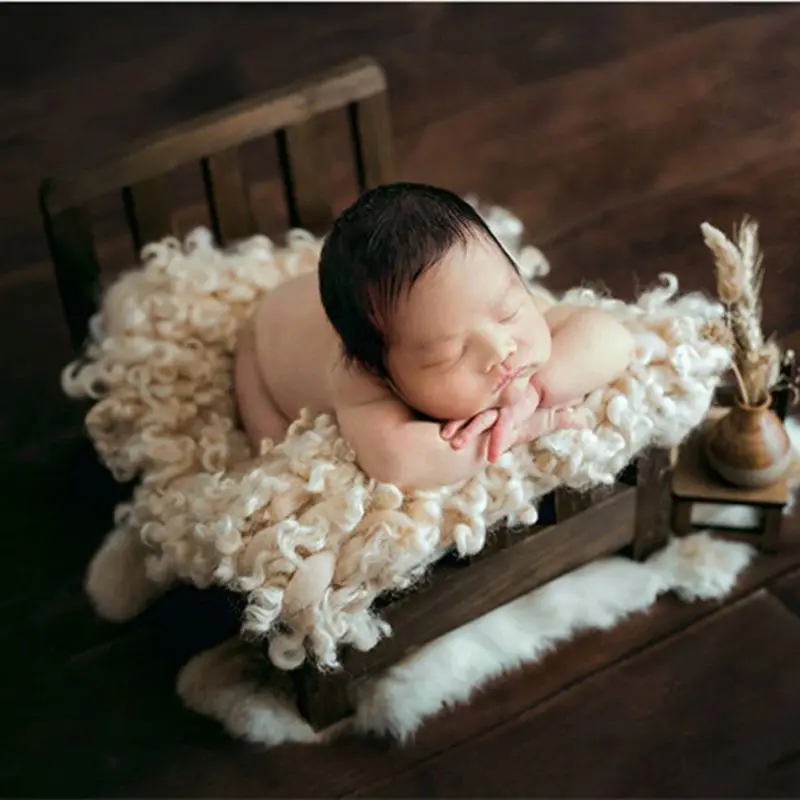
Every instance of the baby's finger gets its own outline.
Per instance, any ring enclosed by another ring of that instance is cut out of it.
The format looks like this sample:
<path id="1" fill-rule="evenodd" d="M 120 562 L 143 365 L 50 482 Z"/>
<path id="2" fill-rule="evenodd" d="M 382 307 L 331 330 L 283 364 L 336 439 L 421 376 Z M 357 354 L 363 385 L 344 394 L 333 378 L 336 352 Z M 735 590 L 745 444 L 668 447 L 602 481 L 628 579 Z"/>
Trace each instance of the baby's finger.
<path id="1" fill-rule="evenodd" d="M 462 427 L 466 421 L 464 420 L 450 420 L 442 428 L 440 436 L 446 440 L 450 440 Z"/>
<path id="2" fill-rule="evenodd" d="M 452 445 L 458 449 L 462 447 L 474 438 L 480 435 L 494 424 L 497 418 L 497 411 L 492 408 L 477 415 L 470 420 L 465 428 L 458 433 L 452 440 Z"/>
<path id="3" fill-rule="evenodd" d="M 497 420 L 499 412 L 495 409 L 488 409 L 475 416 L 468 425 L 465 431 L 463 431 L 463 435 L 469 438 L 479 435 L 493 426 Z"/>
<path id="4" fill-rule="evenodd" d="M 501 412 L 494 426 L 489 440 L 487 457 L 490 463 L 496 462 L 500 457 L 513 443 L 514 426 L 512 416 Z"/>

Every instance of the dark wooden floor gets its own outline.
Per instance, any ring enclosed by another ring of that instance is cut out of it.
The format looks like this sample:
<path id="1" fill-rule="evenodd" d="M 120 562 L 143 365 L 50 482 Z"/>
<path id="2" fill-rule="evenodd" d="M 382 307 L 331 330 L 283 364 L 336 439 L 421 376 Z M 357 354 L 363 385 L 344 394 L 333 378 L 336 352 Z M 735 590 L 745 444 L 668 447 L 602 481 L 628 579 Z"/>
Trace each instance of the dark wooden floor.
<path id="1" fill-rule="evenodd" d="M 160 647 L 152 620 L 117 628 L 94 621 L 80 590 L 83 566 L 109 524 L 110 490 L 94 485 L 79 436 L 79 412 L 61 397 L 57 374 L 70 355 L 34 202 L 38 179 L 174 123 L 367 52 L 377 57 L 388 71 L 401 175 L 476 193 L 513 209 L 554 262 L 553 288 L 595 279 L 625 298 L 666 270 L 676 272 L 689 289 L 711 288 L 713 274 L 698 232 L 703 219 L 728 229 L 745 211 L 761 219 L 767 269 L 765 312 L 780 335 L 800 328 L 798 269 L 800 188 L 800 9 L 791 5 L 449 5 L 435 4 L 284 5 L 0 6 L 0 247 L 0 371 L 5 377 L 0 425 L 0 514 L 9 555 L 0 602 L 0 639 L 5 669 L 0 701 L 8 745 L 0 749 L 0 791 L 3 795 L 380 796 L 796 796 L 800 791 L 800 550 L 758 562 L 726 607 L 663 600 L 652 615 L 635 618 L 608 633 L 584 636 L 537 666 L 498 682 L 470 705 L 436 719 L 406 750 L 354 739 L 314 751 L 292 746 L 267 753 L 229 741 L 213 725 L 182 710 L 172 690 L 176 662 Z M 256 193 L 269 218 L 274 182 L 269 168 L 255 163 Z M 345 202 L 349 184 L 342 161 L 330 159 L 338 201 Z M 113 222 L 104 222 L 109 252 L 122 258 Z M 188 182 L 180 197 L 189 220 L 193 201 Z"/>

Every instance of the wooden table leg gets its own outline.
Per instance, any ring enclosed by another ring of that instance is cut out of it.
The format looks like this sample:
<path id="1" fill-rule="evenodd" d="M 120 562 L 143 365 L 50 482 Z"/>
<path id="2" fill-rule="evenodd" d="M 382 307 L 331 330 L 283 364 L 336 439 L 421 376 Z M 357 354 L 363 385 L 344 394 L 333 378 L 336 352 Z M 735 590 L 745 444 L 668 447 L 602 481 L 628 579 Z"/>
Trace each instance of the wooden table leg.
<path id="1" fill-rule="evenodd" d="M 643 560 L 666 545 L 670 537 L 670 484 L 669 477 L 671 465 L 669 450 L 654 448 L 637 459 L 636 480 L 636 504 L 632 553 L 634 559 Z"/>
<path id="2" fill-rule="evenodd" d="M 768 507 L 764 509 L 764 515 L 762 529 L 759 544 L 761 551 L 767 553 L 777 553 L 781 548 L 782 543 L 781 534 L 783 511 L 783 507 Z"/>
<path id="3" fill-rule="evenodd" d="M 691 517 L 693 506 L 691 501 L 673 497 L 672 510 L 672 528 L 675 533 L 680 536 L 686 535 L 690 533 L 692 528 Z"/>

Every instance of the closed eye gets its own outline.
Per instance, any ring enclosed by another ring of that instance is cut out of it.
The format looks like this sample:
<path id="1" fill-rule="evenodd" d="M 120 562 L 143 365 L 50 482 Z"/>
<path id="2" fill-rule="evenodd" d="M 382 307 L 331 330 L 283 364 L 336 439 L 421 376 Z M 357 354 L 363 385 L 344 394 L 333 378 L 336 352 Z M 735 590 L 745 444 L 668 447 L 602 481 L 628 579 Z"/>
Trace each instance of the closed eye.
<path id="1" fill-rule="evenodd" d="M 520 310 L 518 307 L 514 312 L 508 314 L 500 319 L 500 322 L 505 324 L 511 322 L 515 320 L 519 314 Z"/>
<path id="2" fill-rule="evenodd" d="M 431 361 L 423 365 L 425 369 L 430 369 L 441 368 L 454 365 L 460 361 L 464 354 L 465 351 L 463 347 L 460 351 L 451 354 L 444 357 L 437 358 L 435 361 Z"/>

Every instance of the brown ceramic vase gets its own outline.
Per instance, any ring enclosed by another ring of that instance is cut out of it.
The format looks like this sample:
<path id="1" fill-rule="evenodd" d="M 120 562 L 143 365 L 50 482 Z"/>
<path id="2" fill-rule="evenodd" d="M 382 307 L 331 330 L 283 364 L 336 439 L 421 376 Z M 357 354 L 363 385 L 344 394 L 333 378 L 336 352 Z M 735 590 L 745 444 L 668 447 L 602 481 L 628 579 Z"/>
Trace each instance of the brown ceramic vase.
<path id="1" fill-rule="evenodd" d="M 739 402 L 712 427 L 706 440 L 706 456 L 713 470 L 734 486 L 753 489 L 766 487 L 780 480 L 787 470 L 791 459 L 791 446 L 788 434 L 781 420 L 769 407 L 770 399 L 759 406 L 749 406 Z"/>

